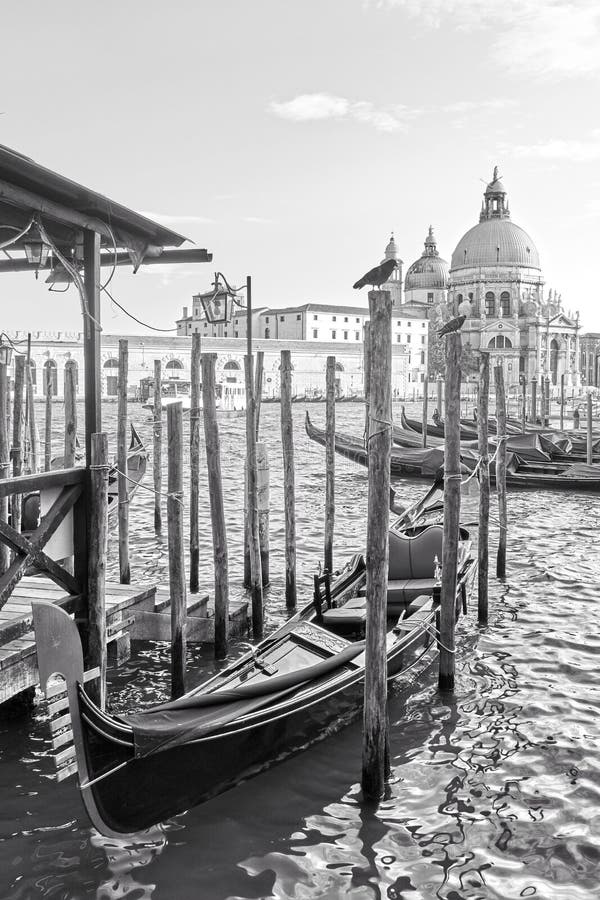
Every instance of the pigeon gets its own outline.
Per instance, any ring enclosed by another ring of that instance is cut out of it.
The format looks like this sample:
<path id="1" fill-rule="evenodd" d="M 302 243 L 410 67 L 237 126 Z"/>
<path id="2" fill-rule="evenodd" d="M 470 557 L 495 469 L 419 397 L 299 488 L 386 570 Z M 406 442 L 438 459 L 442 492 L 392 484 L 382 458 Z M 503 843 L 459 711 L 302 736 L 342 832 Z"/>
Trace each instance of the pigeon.
<path id="1" fill-rule="evenodd" d="M 397 265 L 396 259 L 387 259 L 380 265 L 372 269 L 360 278 L 353 286 L 354 289 L 360 289 L 366 285 L 370 285 L 373 288 L 383 285 L 389 278 L 392 272 Z"/>
<path id="2" fill-rule="evenodd" d="M 438 334 L 440 338 L 443 336 L 460 330 L 467 318 L 465 315 L 461 315 L 448 321 L 443 327 L 439 329 Z"/>

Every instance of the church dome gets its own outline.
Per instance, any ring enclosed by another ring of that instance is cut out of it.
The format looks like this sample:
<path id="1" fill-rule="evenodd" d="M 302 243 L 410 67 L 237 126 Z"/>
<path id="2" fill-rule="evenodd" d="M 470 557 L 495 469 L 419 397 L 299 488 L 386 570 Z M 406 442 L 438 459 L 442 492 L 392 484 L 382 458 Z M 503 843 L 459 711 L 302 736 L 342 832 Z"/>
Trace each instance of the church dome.
<path id="1" fill-rule="evenodd" d="M 540 264 L 538 252 L 532 239 L 524 230 L 506 218 L 485 219 L 468 231 L 460 240 L 452 256 L 450 268 L 452 272 L 463 268 L 504 266 L 505 267 L 526 267 L 540 269 Z"/>
<path id="2" fill-rule="evenodd" d="M 495 167 L 492 180 L 487 186 L 484 195 L 479 224 L 470 229 L 460 240 L 452 256 L 450 270 L 453 274 L 458 269 L 486 267 L 522 267 L 540 269 L 540 264 L 538 252 L 532 239 L 524 230 L 511 221 L 504 187 L 498 174 L 498 167 Z"/>
<path id="3" fill-rule="evenodd" d="M 388 245 L 386 246 L 384 259 L 382 262 L 388 259 L 394 259 L 400 262 L 400 259 L 398 251 L 393 232 L 392 233 Z"/>
<path id="4" fill-rule="evenodd" d="M 406 272 L 404 286 L 405 291 L 417 289 L 445 289 L 448 284 L 448 263 L 439 256 L 432 227 L 430 225 L 428 235 L 424 243 L 425 248 L 422 256 L 409 267 Z"/>

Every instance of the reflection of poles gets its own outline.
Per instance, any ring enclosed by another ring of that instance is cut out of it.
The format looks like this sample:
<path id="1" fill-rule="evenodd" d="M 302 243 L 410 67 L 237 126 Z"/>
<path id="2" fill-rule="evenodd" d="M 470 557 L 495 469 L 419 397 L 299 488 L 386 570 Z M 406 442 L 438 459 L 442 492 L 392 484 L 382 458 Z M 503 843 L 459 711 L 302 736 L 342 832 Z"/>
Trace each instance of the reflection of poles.
<path id="1" fill-rule="evenodd" d="M 247 310 L 246 326 L 247 334 L 247 353 L 245 361 L 246 396 L 246 434 L 247 456 L 247 527 L 250 555 L 251 592 L 253 635 L 256 640 L 263 637 L 263 595 L 260 554 L 258 512 L 257 468 L 256 453 L 256 411 L 254 389 L 254 377 L 252 343 L 252 306 L 251 277 L 247 276 L 246 282 Z"/>

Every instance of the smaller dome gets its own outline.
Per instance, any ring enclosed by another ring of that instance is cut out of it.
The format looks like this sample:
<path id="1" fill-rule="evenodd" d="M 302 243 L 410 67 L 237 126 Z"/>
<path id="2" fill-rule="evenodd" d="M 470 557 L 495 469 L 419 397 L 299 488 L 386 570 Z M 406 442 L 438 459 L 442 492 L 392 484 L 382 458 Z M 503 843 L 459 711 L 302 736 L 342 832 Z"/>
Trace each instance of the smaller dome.
<path id="1" fill-rule="evenodd" d="M 439 256 L 432 226 L 429 226 L 429 231 L 424 243 L 424 251 L 421 257 L 410 266 L 406 272 L 404 285 L 405 291 L 416 289 L 446 289 L 448 282 L 448 263 Z"/>

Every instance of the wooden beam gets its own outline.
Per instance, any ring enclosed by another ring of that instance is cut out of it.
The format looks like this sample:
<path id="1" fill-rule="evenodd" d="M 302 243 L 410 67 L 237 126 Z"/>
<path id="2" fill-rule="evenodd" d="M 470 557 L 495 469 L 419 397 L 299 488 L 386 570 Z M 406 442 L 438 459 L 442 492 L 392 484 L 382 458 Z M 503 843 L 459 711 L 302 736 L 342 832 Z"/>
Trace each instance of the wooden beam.
<path id="1" fill-rule="evenodd" d="M 101 432 L 100 335 L 100 235 L 93 231 L 85 230 L 83 243 L 84 255 L 84 284 L 87 307 L 87 315 L 84 314 L 84 358 L 85 380 L 85 434 L 86 464 L 90 466 L 92 434 Z"/>
<path id="2" fill-rule="evenodd" d="M 92 217 L 60 204 L 42 197 L 32 192 L 0 179 L 0 200 L 17 207 L 40 213 L 54 219 L 74 226 L 81 229 L 94 231 L 102 235 L 112 242 L 111 230 L 99 219 Z"/>
<path id="3" fill-rule="evenodd" d="M 168 265 L 207 263 L 212 262 L 213 254 L 205 249 L 197 248 L 184 248 L 163 250 L 159 253 L 148 253 L 142 261 L 141 265 Z M 106 267 L 134 265 L 128 251 L 110 252 L 105 250 L 100 255 L 100 266 Z M 24 258 L 9 259 L 0 260 L 0 273 L 7 272 L 32 272 L 32 265 Z M 50 258 L 45 264 L 39 268 L 40 272 L 52 272 L 52 262 Z"/>
<path id="4" fill-rule="evenodd" d="M 17 478 L 0 479 L 0 497 L 5 497 L 15 493 L 28 493 L 34 491 L 83 483 L 85 479 L 85 470 L 79 467 L 21 476 Z"/>

